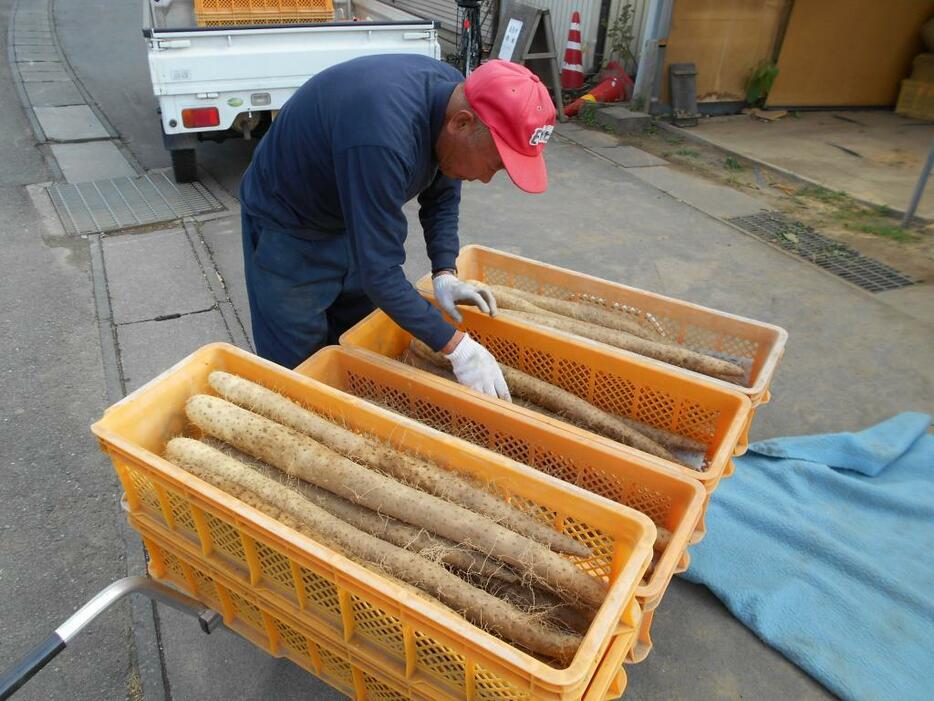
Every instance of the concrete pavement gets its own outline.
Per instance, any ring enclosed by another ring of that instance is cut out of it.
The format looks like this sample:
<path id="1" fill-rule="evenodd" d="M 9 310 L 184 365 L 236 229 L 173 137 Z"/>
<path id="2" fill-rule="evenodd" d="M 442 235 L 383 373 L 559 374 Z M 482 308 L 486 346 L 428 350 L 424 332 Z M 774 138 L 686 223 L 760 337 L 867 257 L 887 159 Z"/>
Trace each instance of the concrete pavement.
<path id="1" fill-rule="evenodd" d="M 111 394 L 132 390 L 204 342 L 226 340 L 248 347 L 249 321 L 242 279 L 237 204 L 229 198 L 252 151 L 249 144 L 202 145 L 198 158 L 229 210 L 222 214 L 170 224 L 164 230 L 68 240 L 60 236 L 21 186 L 55 177 L 36 150 L 27 119 L 14 103 L 0 106 L 2 123 L 14 125 L 12 145 L 0 147 L 4 160 L 0 201 L 2 220 L 20 222 L 3 254 L 12 273 L 2 280 L 4 298 L 24 301 L 4 308 L 3 350 L 15 361 L 1 387 L 17 409 L 0 427 L 12 477 L 0 483 L 0 503 L 19 505 L 14 517 L 0 518 L 5 533 L 0 545 L 0 621 L 9 635 L 0 651 L 2 665 L 110 579 L 142 566 L 138 542 L 122 540 L 115 478 L 86 430 L 108 402 L 106 377 L 112 373 Z M 548 147 L 552 187 L 544 196 L 525 196 L 499 175 L 490 186 L 465 186 L 462 214 L 462 243 L 478 242 L 786 326 L 792 338 L 769 405 L 760 410 L 752 437 L 858 428 L 907 408 L 931 412 L 934 380 L 926 352 L 934 340 L 934 330 L 811 266 L 773 250 L 709 215 L 734 216 L 735 209 L 749 206 L 700 184 L 667 178 L 663 165 L 632 151 L 617 153 L 601 133 L 568 131 Z M 123 607 L 74 644 L 53 668 L 30 684 L 22 698 L 244 699 L 338 698 L 289 662 L 275 660 L 226 631 L 204 638 L 188 619 L 160 607 L 155 616 Z M 823 699 L 831 696 L 743 627 L 704 589 L 676 579 L 657 613 L 653 637 L 657 645 L 646 662 L 630 668 L 626 699 Z M 148 87 L 137 4 L 77 0 L 55 5 L 57 33 L 81 90 L 120 138 L 111 144 L 134 169 L 166 165 Z M 428 269 L 414 206 L 408 208 L 411 225 L 406 272 L 412 280 Z M 58 83 L 59 98 L 28 90 L 46 101 L 69 102 L 65 81 L 35 81 L 31 85 Z M 41 34 L 41 17 L 30 18 L 31 30 Z M 108 46 L 108 61 L 101 61 L 100 46 Z"/>
<path id="2" fill-rule="evenodd" d="M 0 423 L 0 669 L 9 664 L 51 632 L 65 618 L 100 589 L 127 573 L 127 546 L 118 507 L 119 491 L 114 474 L 88 431 L 89 421 L 104 410 L 107 400 L 91 283 L 88 243 L 56 236 L 48 229 L 26 185 L 51 179 L 55 171 L 44 159 L 18 98 L 9 63 L 0 60 L 0 119 L 5 137 L 0 141 L 0 260 L 3 272 L 0 276 L 0 355 L 4 360 L 0 374 L 0 395 L 4 400 Z M 136 669 L 129 608 L 125 604 L 91 627 L 76 646 L 52 662 L 47 673 L 37 677 L 16 699 L 123 699 L 135 683 Z M 0 0 L 0 26 L 8 27 L 13 20 L 11 0 Z M 0 56 L 8 56 L 7 31 L 0 32 Z M 24 27 L 34 22 L 32 17 L 23 17 Z"/>

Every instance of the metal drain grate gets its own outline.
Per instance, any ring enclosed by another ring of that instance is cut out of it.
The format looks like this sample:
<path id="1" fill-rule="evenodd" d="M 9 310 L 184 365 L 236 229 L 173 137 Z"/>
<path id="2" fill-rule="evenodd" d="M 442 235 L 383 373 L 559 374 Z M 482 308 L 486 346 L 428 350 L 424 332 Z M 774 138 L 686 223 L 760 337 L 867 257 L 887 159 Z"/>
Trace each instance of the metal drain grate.
<path id="1" fill-rule="evenodd" d="M 755 236 L 807 260 L 862 288 L 872 292 L 879 292 L 912 285 L 916 281 L 902 273 L 874 259 L 864 256 L 848 246 L 822 236 L 806 225 L 789 219 L 778 213 L 769 212 L 729 219 L 729 221 Z"/>
<path id="2" fill-rule="evenodd" d="M 201 183 L 176 184 L 166 170 L 153 170 L 140 177 L 126 177 L 75 184 L 57 183 L 48 188 L 49 195 L 66 230 L 71 234 L 85 234 L 111 231 L 176 220 L 183 217 L 224 210 L 223 206 Z"/>

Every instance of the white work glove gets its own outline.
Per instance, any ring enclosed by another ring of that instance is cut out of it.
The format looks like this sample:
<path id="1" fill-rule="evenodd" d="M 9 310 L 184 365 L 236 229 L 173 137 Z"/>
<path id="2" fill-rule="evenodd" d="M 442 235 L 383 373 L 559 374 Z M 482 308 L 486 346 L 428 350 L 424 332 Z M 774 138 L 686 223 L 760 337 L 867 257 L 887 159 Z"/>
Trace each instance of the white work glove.
<path id="1" fill-rule="evenodd" d="M 462 317 L 456 306 L 457 303 L 476 305 L 483 312 L 488 314 L 492 317 L 496 315 L 497 311 L 495 299 L 491 291 L 485 288 L 479 288 L 471 284 L 460 281 L 453 273 L 443 272 L 434 277 L 432 281 L 435 298 L 442 309 L 446 313 L 457 323 L 461 323 Z"/>
<path id="2" fill-rule="evenodd" d="M 492 396 L 511 401 L 509 390 L 499 365 L 489 351 L 472 339 L 469 335 L 465 334 L 453 351 L 445 356 L 452 364 L 454 374 L 460 383 L 472 389 L 483 392 Z"/>

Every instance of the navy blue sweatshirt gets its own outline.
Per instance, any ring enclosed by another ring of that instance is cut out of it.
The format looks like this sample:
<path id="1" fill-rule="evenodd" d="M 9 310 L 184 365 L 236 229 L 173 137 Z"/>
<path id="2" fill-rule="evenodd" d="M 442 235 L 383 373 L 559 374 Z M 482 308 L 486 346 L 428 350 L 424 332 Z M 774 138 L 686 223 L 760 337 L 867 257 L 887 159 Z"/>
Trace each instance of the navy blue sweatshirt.
<path id="1" fill-rule="evenodd" d="M 264 227 L 307 239 L 348 235 L 367 296 L 401 326 L 436 350 L 448 343 L 454 331 L 435 308 L 419 296 L 402 272 L 407 225 L 401 206 L 418 195 L 421 222 L 432 269 L 453 268 L 459 248 L 457 229 L 461 182 L 442 176 L 434 152 L 450 96 L 463 77 L 455 68 L 436 60 L 417 55 L 383 55 L 360 58 L 336 65 L 311 78 L 288 100 L 257 148 L 240 187 L 241 206 Z"/>

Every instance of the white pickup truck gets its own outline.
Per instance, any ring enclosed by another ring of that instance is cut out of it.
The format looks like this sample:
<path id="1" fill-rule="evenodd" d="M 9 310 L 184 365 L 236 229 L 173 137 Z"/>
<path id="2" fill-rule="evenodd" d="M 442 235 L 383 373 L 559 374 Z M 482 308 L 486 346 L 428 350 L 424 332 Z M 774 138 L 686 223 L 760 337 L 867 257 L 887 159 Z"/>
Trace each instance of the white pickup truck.
<path id="1" fill-rule="evenodd" d="M 198 27 L 194 17 L 193 0 L 144 0 L 144 27 L 153 92 L 157 99 L 165 146 L 171 153 L 174 176 L 179 183 L 196 179 L 196 146 L 199 140 L 221 141 L 231 137 L 248 139 L 261 136 L 284 103 L 308 78 L 337 63 L 369 54 L 415 53 L 440 59 L 437 22 L 418 18 L 376 0 L 336 0 L 334 6 L 335 23 Z"/>

